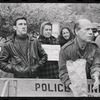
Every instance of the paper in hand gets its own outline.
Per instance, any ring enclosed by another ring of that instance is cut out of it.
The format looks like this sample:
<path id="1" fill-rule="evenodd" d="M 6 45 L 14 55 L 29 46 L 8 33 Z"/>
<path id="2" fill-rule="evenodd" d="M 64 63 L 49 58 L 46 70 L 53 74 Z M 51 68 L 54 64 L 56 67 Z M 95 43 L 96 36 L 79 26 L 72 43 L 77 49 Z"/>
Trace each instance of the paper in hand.
<path id="1" fill-rule="evenodd" d="M 70 61 L 72 60 L 67 61 L 66 65 L 67 67 L 69 77 L 71 81 L 71 83 L 69 87 L 70 87 L 75 97 L 79 97 L 86 96 L 88 95 L 87 88 L 87 81 L 85 68 L 86 66 L 86 60 L 84 59 L 78 59 L 75 61 Z"/>

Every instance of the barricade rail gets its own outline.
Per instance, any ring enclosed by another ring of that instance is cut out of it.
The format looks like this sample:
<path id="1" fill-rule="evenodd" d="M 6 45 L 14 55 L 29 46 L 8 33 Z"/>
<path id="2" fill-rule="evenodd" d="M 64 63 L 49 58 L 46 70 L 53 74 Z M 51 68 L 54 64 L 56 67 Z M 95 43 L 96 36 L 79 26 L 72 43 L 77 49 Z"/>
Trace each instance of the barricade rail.
<path id="1" fill-rule="evenodd" d="M 27 78 L 23 79 L 11 78 L 5 79 L 7 78 L 3 78 L 1 79 L 0 80 L 0 96 L 3 97 L 21 97 L 21 96 L 25 97 L 29 96 L 27 97 L 72 97 L 73 95 L 74 94 L 70 91 L 68 91 L 66 87 L 61 83 L 60 79 L 25 79 Z M 100 97 L 100 85 L 99 85 L 97 90 L 95 91 L 92 90 L 93 86 L 93 80 L 88 80 L 88 97 Z"/>

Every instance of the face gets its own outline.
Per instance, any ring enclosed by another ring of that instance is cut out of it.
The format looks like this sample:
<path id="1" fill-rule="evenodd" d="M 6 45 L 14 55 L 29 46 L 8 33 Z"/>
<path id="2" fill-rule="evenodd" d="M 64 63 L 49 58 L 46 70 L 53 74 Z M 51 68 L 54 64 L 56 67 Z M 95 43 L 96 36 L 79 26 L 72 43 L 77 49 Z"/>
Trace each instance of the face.
<path id="1" fill-rule="evenodd" d="M 21 19 L 16 22 L 16 26 L 14 26 L 14 30 L 15 29 L 17 34 L 21 36 L 25 36 L 27 33 L 27 24 L 26 20 L 22 19 Z"/>
<path id="2" fill-rule="evenodd" d="M 97 28 L 99 35 L 100 33 L 100 26 L 98 26 Z"/>
<path id="3" fill-rule="evenodd" d="M 70 36 L 70 31 L 69 33 L 68 29 L 63 29 L 62 31 L 62 35 L 64 38 L 64 39 L 68 40 Z"/>
<path id="4" fill-rule="evenodd" d="M 43 35 L 48 38 L 51 36 L 52 32 L 52 26 L 48 25 L 45 25 L 43 31 Z"/>
<path id="5" fill-rule="evenodd" d="M 80 28 L 76 33 L 81 39 L 82 40 L 88 42 L 92 40 L 93 40 L 93 34 L 92 30 L 93 26 L 92 28 L 92 23 L 90 21 L 86 20 L 82 21 L 80 23 Z"/>

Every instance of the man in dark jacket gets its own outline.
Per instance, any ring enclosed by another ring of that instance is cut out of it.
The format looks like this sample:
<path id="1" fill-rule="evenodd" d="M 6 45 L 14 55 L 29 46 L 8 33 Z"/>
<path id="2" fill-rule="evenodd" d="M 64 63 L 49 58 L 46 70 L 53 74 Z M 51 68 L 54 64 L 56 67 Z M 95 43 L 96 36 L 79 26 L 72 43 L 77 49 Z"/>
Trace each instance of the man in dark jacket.
<path id="1" fill-rule="evenodd" d="M 78 59 L 86 59 L 87 63 L 86 64 L 86 68 L 87 78 L 92 78 L 96 81 L 94 81 L 94 85 L 93 89 L 96 89 L 97 88 L 99 83 L 100 69 L 100 51 L 96 44 L 90 40 L 94 39 L 93 38 L 92 25 L 90 21 L 86 19 L 81 19 L 77 21 L 75 25 L 74 30 L 76 34 L 76 38 L 74 40 L 70 41 L 63 46 L 60 51 L 59 58 L 59 76 L 61 80 L 67 87 L 69 86 L 71 82 L 69 78 L 67 69 L 66 65 L 66 61 L 70 60 L 74 61 Z"/>
<path id="2" fill-rule="evenodd" d="M 1 50 L 0 61 L 0 69 L 7 72 L 13 73 L 15 78 L 32 78 L 30 77 L 34 78 L 38 77 L 38 69 L 42 67 L 44 67 L 45 63 L 47 59 L 47 55 L 44 50 L 41 46 L 41 45 L 37 39 L 35 39 L 29 35 L 27 33 L 27 22 L 26 18 L 22 17 L 17 19 L 16 19 L 13 27 L 16 32 L 7 40 L 5 44 L 2 48 Z"/>

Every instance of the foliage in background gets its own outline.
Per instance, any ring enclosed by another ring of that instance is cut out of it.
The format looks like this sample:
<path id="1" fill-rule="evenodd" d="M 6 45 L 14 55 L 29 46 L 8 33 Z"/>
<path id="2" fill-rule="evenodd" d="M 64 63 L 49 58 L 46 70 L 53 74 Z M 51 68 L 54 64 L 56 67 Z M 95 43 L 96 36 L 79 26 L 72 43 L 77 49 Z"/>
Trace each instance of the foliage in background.
<path id="1" fill-rule="evenodd" d="M 76 20 L 80 18 L 87 18 L 94 22 L 96 22 L 100 23 L 100 4 L 92 3 L 83 3 L 85 4 L 79 3 L 78 4 L 72 3 L 0 3 L 0 37 L 5 37 L 11 35 L 13 32 L 13 27 L 12 29 L 13 21 L 17 18 L 15 17 L 24 16 L 28 19 L 28 32 L 30 33 L 39 32 L 40 26 L 43 21 L 58 22 L 60 23 L 60 27 L 64 26 L 68 26 L 69 27 L 73 30 L 73 26 Z"/>

